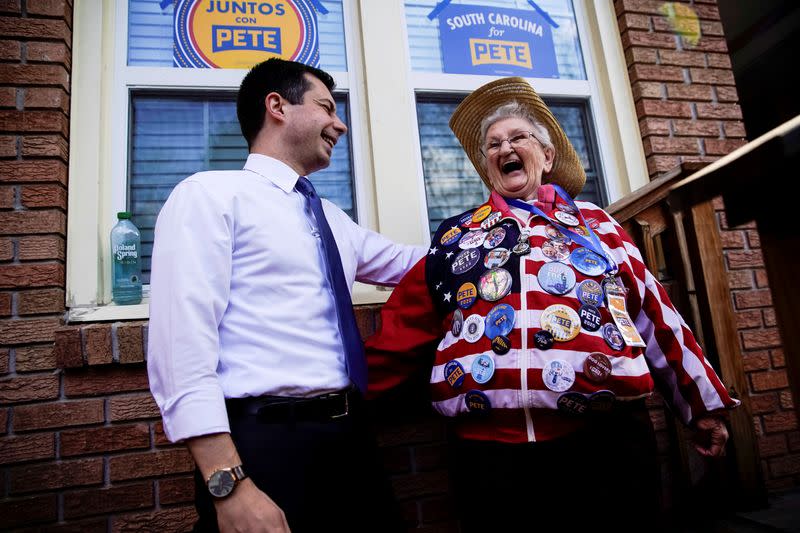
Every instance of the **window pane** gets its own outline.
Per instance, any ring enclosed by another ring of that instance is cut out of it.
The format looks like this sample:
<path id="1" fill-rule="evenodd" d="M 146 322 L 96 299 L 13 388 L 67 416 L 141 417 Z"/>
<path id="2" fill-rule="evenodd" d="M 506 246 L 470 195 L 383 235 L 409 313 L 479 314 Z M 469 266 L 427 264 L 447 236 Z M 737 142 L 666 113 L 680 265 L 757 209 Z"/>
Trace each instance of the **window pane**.
<path id="1" fill-rule="evenodd" d="M 161 0 L 129 0 L 128 23 L 128 66 L 146 66 L 173 67 L 173 20 L 174 8 L 172 0 L 162 8 Z M 324 15 L 317 12 L 319 34 L 320 66 L 323 70 L 343 72 L 347 71 L 344 36 L 342 0 L 323 0 L 328 13 Z"/>
<path id="2" fill-rule="evenodd" d="M 440 1 L 436 0 L 406 0 L 405 5 L 406 20 L 412 69 L 416 71 L 443 72 L 438 18 L 429 21 L 428 16 Z M 586 75 L 578 35 L 576 20 L 571 0 L 537 0 L 536 4 L 558 24 L 559 28 L 552 28 L 554 46 L 560 79 L 569 79 L 586 80 Z M 475 5 L 534 11 L 527 0 L 452 0 L 451 5 Z"/>
<path id="3" fill-rule="evenodd" d="M 129 209 L 133 214 L 133 221 L 142 233 L 142 265 L 143 283 L 149 283 L 150 265 L 155 221 L 163 204 L 176 184 L 193 173 L 205 170 L 241 169 L 248 155 L 247 145 L 241 134 L 236 115 L 234 94 L 223 95 L 213 98 L 144 94 L 133 94 L 133 116 L 131 130 L 131 150 L 129 192 Z M 349 138 L 345 136 L 339 138 L 329 167 L 311 176 L 319 195 L 333 202 L 355 220 Z M 336 95 L 337 110 L 344 123 L 349 125 L 347 96 Z"/>
<path id="4" fill-rule="evenodd" d="M 419 96 L 417 100 L 417 110 L 430 231 L 434 232 L 443 220 L 483 203 L 489 195 L 486 188 L 448 125 L 451 116 L 461 99 L 457 97 L 448 98 Z M 586 171 L 588 181 L 578 198 L 604 205 L 597 164 L 596 148 L 592 138 L 585 105 L 581 103 L 551 102 L 547 100 L 548 106 L 559 121 L 576 150 Z"/>

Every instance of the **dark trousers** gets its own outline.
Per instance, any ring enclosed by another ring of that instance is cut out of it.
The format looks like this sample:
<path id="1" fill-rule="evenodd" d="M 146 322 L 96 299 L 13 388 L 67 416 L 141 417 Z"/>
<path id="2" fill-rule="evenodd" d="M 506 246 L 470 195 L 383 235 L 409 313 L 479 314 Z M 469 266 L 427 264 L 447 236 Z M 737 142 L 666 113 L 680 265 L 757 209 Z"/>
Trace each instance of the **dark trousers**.
<path id="1" fill-rule="evenodd" d="M 645 408 L 640 411 L 606 415 L 600 419 L 591 421 L 588 427 L 569 436 L 551 441 L 520 444 L 511 444 L 483 441 L 452 439 L 451 471 L 462 533 L 494 533 L 540 531 L 660 531 L 659 513 L 660 483 L 654 434 Z"/>
<path id="2" fill-rule="evenodd" d="M 388 479 L 384 474 L 377 445 L 361 405 L 351 405 L 349 416 L 322 421 L 306 421 L 292 417 L 279 421 L 271 421 L 252 414 L 229 412 L 231 434 L 247 474 L 284 512 L 293 533 L 332 531 L 373 532 L 405 531 Z M 218 532 L 215 507 L 202 479 L 197 475 L 196 504 L 199 518 L 194 532 Z"/>

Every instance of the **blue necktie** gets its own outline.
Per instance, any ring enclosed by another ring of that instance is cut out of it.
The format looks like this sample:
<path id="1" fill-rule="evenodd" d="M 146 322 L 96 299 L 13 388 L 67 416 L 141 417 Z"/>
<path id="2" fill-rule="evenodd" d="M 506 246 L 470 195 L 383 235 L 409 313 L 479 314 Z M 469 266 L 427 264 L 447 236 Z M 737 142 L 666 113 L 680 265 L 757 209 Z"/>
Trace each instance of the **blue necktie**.
<path id="1" fill-rule="evenodd" d="M 356 322 L 350 295 L 337 245 L 324 213 L 321 201 L 310 181 L 306 177 L 300 176 L 295 186 L 296 190 L 308 198 L 310 206 L 318 225 L 324 249 L 329 279 L 332 285 L 337 313 L 339 329 L 343 341 L 349 377 L 354 384 L 365 394 L 367 385 L 367 367 L 361 337 Z"/>

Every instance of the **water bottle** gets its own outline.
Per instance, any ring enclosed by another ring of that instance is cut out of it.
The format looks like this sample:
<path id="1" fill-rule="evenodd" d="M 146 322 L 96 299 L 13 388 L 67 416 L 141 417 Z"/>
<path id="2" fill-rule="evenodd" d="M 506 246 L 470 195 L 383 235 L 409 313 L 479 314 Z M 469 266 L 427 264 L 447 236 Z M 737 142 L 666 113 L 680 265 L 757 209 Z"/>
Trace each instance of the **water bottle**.
<path id="1" fill-rule="evenodd" d="M 116 214 L 119 222 L 111 229 L 111 243 L 113 274 L 112 294 L 114 302 L 119 305 L 139 304 L 142 299 L 142 291 L 140 257 L 141 247 L 140 232 L 131 221 L 131 212 L 120 212 Z"/>

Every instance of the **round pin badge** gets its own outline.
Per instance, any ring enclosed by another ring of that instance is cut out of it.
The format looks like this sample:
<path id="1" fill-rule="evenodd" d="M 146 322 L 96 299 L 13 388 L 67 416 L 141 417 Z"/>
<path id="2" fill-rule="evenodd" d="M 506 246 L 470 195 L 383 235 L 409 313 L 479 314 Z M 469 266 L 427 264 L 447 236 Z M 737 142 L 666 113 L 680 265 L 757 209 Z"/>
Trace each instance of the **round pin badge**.
<path id="1" fill-rule="evenodd" d="M 541 350 L 548 350 L 553 346 L 554 342 L 554 338 L 552 333 L 545 329 L 543 329 L 535 333 L 533 337 L 535 346 Z"/>
<path id="2" fill-rule="evenodd" d="M 507 248 L 496 248 L 486 253 L 484 257 L 483 263 L 486 268 L 489 269 L 500 267 L 504 265 L 509 260 L 511 253 Z"/>
<path id="3" fill-rule="evenodd" d="M 487 354 L 482 354 L 474 359 L 471 369 L 471 373 L 474 381 L 480 384 L 487 383 L 492 377 L 495 371 L 495 363 L 492 357 Z"/>
<path id="4" fill-rule="evenodd" d="M 485 300 L 490 302 L 499 300 L 505 296 L 510 292 L 512 284 L 512 276 L 508 271 L 502 268 L 495 268 L 485 272 L 480 276 L 478 290 L 481 297 Z"/>
<path id="5" fill-rule="evenodd" d="M 506 235 L 506 229 L 502 227 L 496 227 L 490 230 L 486 237 L 485 241 L 483 243 L 483 247 L 489 249 L 495 248 L 501 244 L 504 239 Z"/>
<path id="6" fill-rule="evenodd" d="M 544 256 L 552 261 L 562 261 L 566 259 L 571 255 L 568 247 L 563 241 L 548 240 L 541 245 L 541 249 Z"/>
<path id="7" fill-rule="evenodd" d="M 551 240 L 562 242 L 567 242 L 570 240 L 554 226 L 548 223 L 545 227 L 545 233 L 547 237 Z"/>
<path id="8" fill-rule="evenodd" d="M 606 380 L 611 375 L 612 369 L 612 363 L 608 356 L 600 352 L 593 352 L 588 355 L 584 363 L 583 369 L 586 377 L 590 380 L 596 383 L 600 383 Z"/>
<path id="9" fill-rule="evenodd" d="M 462 335 L 465 340 L 470 343 L 476 343 L 483 335 L 485 327 L 484 318 L 477 314 L 473 314 L 465 319 Z"/>
<path id="10" fill-rule="evenodd" d="M 537 275 L 537 279 L 541 287 L 550 294 L 559 295 L 565 294 L 573 288 L 576 282 L 576 277 L 574 271 L 565 264 L 554 261 L 555 262 L 546 263 L 541 266 Z"/>
<path id="11" fill-rule="evenodd" d="M 574 339 L 579 334 L 580 328 L 580 320 L 578 314 L 571 308 L 562 304 L 556 304 L 548 307 L 544 310 L 541 316 L 540 323 L 542 328 L 548 330 L 553 336 L 555 341 L 565 342 Z"/>
<path id="12" fill-rule="evenodd" d="M 575 373 L 573 368 L 568 361 L 561 359 L 553 359 L 546 363 L 542 371 L 542 377 L 546 387 L 555 392 L 563 392 L 567 390 L 574 384 L 575 378 Z"/>
<path id="13" fill-rule="evenodd" d="M 440 243 L 445 246 L 451 245 L 458 241 L 461 237 L 462 232 L 460 228 L 456 227 L 452 227 L 441 236 Z"/>
<path id="14" fill-rule="evenodd" d="M 613 410 L 616 403 L 616 396 L 611 390 L 600 390 L 589 396 L 589 408 L 592 413 L 603 414 L 609 413 Z"/>
<path id="15" fill-rule="evenodd" d="M 602 335 L 607 344 L 614 350 L 621 350 L 624 346 L 624 340 L 616 325 L 612 323 L 607 323 L 602 326 Z"/>
<path id="16" fill-rule="evenodd" d="M 456 298 L 458 306 L 464 309 L 469 308 L 477 299 L 477 289 L 475 285 L 469 281 L 460 286 L 457 292 Z"/>
<path id="17" fill-rule="evenodd" d="M 573 232 L 585 237 L 589 237 L 589 233 L 584 226 L 578 225 L 570 228 Z"/>
<path id="18" fill-rule="evenodd" d="M 560 210 L 553 211 L 553 216 L 559 221 L 564 224 L 568 226 L 576 226 L 580 224 L 579 220 L 573 215 L 564 211 Z"/>
<path id="19" fill-rule="evenodd" d="M 491 206 L 487 205 L 484 205 L 475 210 L 475 211 L 472 215 L 471 219 L 473 223 L 479 223 L 483 221 L 491 212 Z"/>
<path id="20" fill-rule="evenodd" d="M 460 308 L 458 308 L 454 311 L 451 327 L 451 332 L 454 337 L 458 338 L 462 331 L 464 321 L 463 314 Z"/>
<path id="21" fill-rule="evenodd" d="M 603 300 L 603 288 L 597 281 L 590 279 L 586 279 L 576 286 L 576 294 L 578 298 L 583 304 L 592 305 L 596 307 L 601 307 Z"/>
<path id="22" fill-rule="evenodd" d="M 596 218 L 590 217 L 585 219 L 586 224 L 587 224 L 593 229 L 598 229 L 600 226 L 600 224 Z"/>
<path id="23" fill-rule="evenodd" d="M 621 280 L 618 276 L 606 276 L 602 281 L 602 288 L 605 293 L 613 292 L 620 293 L 626 293 L 627 291 L 624 285 Z"/>
<path id="24" fill-rule="evenodd" d="M 598 276 L 606 272 L 608 264 L 605 259 L 590 249 L 585 247 L 581 247 L 572 251 L 569 257 L 571 263 L 576 270 L 588 276 Z"/>
<path id="25" fill-rule="evenodd" d="M 518 241 L 516 245 L 512 249 L 513 253 L 520 256 L 529 254 L 531 250 L 530 244 L 525 240 L 523 241 Z"/>
<path id="26" fill-rule="evenodd" d="M 482 246 L 486 236 L 486 232 L 482 230 L 472 230 L 465 233 L 461 238 L 458 243 L 459 248 L 464 249 L 468 249 L 477 248 Z"/>
<path id="27" fill-rule="evenodd" d="M 486 316 L 485 323 L 485 329 L 484 333 L 490 340 L 500 335 L 504 336 L 511 332 L 513 328 L 515 320 L 515 312 L 512 306 L 508 304 L 502 303 L 493 307 Z"/>
<path id="28" fill-rule="evenodd" d="M 498 335 L 493 338 L 491 343 L 492 351 L 499 355 L 505 355 L 510 351 L 511 347 L 511 342 L 509 338 L 503 335 Z"/>
<path id="29" fill-rule="evenodd" d="M 479 250 L 473 248 L 461 251 L 456 257 L 451 266 L 451 272 L 455 275 L 463 274 L 471 269 L 479 262 L 481 255 Z"/>
<path id="30" fill-rule="evenodd" d="M 574 215 L 577 214 L 577 210 L 572 206 L 568 204 L 559 202 L 555 205 L 555 209 L 567 213 Z"/>
<path id="31" fill-rule="evenodd" d="M 579 315 L 582 327 L 588 331 L 595 332 L 601 327 L 602 319 L 600 312 L 594 305 L 583 304 L 579 309 L 578 314 Z"/>
<path id="32" fill-rule="evenodd" d="M 494 211 L 487 216 L 481 223 L 481 229 L 487 230 L 495 226 L 502 218 L 502 214 L 498 211 Z"/>
<path id="33" fill-rule="evenodd" d="M 565 414 L 573 416 L 583 416 L 587 414 L 589 410 L 589 400 L 584 395 L 577 392 L 568 392 L 559 396 L 556 403 L 558 410 Z"/>
<path id="34" fill-rule="evenodd" d="M 456 388 L 460 387 L 462 385 L 466 375 L 464 368 L 459 361 L 451 360 L 446 363 L 444 367 L 444 375 L 445 379 L 451 387 Z"/>
<path id="35" fill-rule="evenodd" d="M 472 413 L 487 413 L 491 408 L 491 403 L 487 395 L 482 392 L 483 391 L 473 389 L 467 392 L 464 397 L 466 408 Z"/>
<path id="36" fill-rule="evenodd" d="M 459 224 L 463 227 L 465 227 L 469 225 L 472 221 L 472 217 L 473 213 L 469 212 L 464 214 L 459 218 Z"/>

